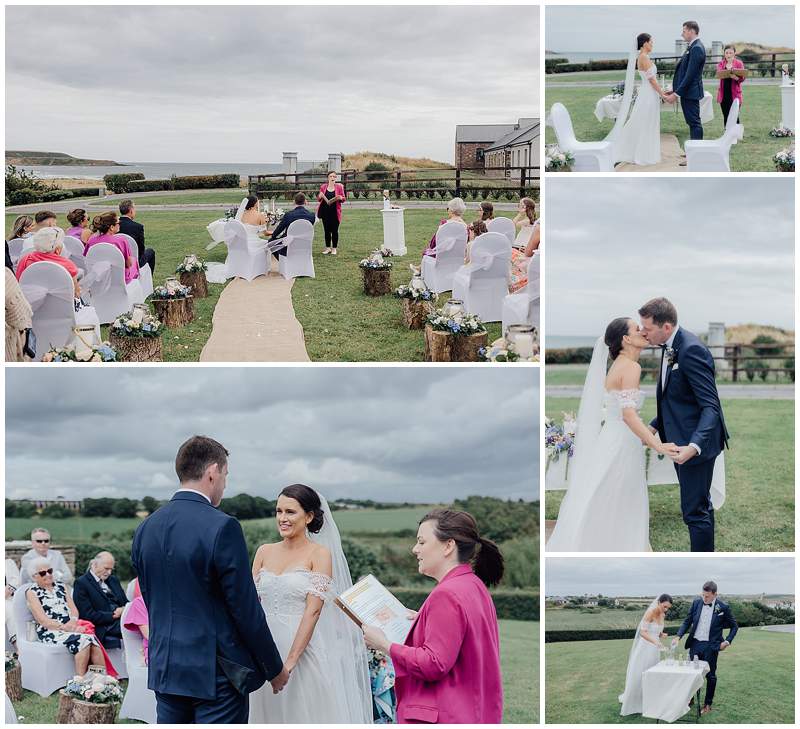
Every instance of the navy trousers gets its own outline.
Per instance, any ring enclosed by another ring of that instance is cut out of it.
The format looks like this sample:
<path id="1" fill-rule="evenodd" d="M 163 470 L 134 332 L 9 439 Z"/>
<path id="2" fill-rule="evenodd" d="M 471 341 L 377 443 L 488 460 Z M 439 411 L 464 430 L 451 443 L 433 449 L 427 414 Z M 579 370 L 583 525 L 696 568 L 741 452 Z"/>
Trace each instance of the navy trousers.
<path id="1" fill-rule="evenodd" d="M 711 643 L 707 641 L 696 641 L 690 650 L 690 657 L 697 655 L 699 660 L 706 661 L 709 665 L 710 670 L 706 677 L 707 684 L 704 705 L 711 706 L 713 701 L 717 680 L 716 674 L 717 662 L 719 651 L 717 643 Z"/>
<path id="2" fill-rule="evenodd" d="M 200 699 L 156 692 L 157 706 L 157 724 L 247 724 L 249 712 L 249 696 L 236 690 L 225 675 L 218 669 L 216 680 L 216 699 Z"/>
<path id="3" fill-rule="evenodd" d="M 680 98 L 680 102 L 684 117 L 690 131 L 690 139 L 695 140 L 703 140 L 703 129 L 700 117 L 700 100 Z"/>
<path id="4" fill-rule="evenodd" d="M 683 465 L 675 464 L 680 488 L 681 508 L 683 519 L 689 530 L 690 548 L 692 552 L 714 552 L 714 513 L 710 496 L 710 490 L 713 477 L 715 458 L 693 466 L 691 459 Z"/>

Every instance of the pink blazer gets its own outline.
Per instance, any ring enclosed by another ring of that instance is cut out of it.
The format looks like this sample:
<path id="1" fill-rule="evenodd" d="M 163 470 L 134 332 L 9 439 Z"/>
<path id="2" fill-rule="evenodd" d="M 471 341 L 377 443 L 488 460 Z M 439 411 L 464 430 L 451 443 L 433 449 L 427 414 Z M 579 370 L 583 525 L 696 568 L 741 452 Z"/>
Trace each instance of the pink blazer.
<path id="1" fill-rule="evenodd" d="M 396 673 L 397 716 L 399 723 L 502 723 L 503 696 L 499 649 L 499 633 L 495 608 L 488 590 L 467 563 L 453 568 L 434 589 L 423 604 L 404 645 L 392 644 L 390 654 Z"/>
<path id="2" fill-rule="evenodd" d="M 340 183 L 335 183 L 335 196 L 342 196 L 346 197 L 346 194 L 343 185 Z M 342 202 L 337 200 L 336 206 L 337 218 L 339 222 L 341 222 L 342 216 Z M 327 181 L 321 185 L 319 192 L 324 195 L 328 185 Z M 317 211 L 317 217 L 319 217 L 322 205 L 326 203 L 320 202 Z"/>
<path id="3" fill-rule="evenodd" d="M 743 102 L 741 86 L 745 79 L 738 80 L 736 79 L 731 79 L 731 85 L 732 99 L 738 99 L 741 107 Z M 717 102 L 721 103 L 723 99 L 723 95 L 724 79 L 720 79 L 719 84 L 717 98 Z M 744 69 L 745 67 L 742 61 L 734 57 L 732 69 Z M 725 70 L 725 61 L 724 59 L 717 65 L 717 70 Z"/>

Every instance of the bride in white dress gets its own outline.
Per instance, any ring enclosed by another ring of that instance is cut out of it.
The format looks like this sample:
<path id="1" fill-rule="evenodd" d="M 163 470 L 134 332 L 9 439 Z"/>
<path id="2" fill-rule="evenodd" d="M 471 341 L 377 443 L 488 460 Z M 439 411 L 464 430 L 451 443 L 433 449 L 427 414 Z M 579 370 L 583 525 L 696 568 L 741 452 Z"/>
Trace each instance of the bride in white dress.
<path id="1" fill-rule="evenodd" d="M 266 215 L 260 209 L 260 201 L 256 196 L 251 195 L 242 200 L 236 214 L 235 219 L 241 222 L 247 232 L 248 242 L 251 247 L 258 247 L 265 245 L 265 240 L 259 237 L 259 233 L 265 230 L 268 222 Z"/>
<path id="2" fill-rule="evenodd" d="M 546 546 L 548 551 L 649 551 L 649 511 L 643 443 L 658 452 L 667 455 L 677 452 L 674 444 L 662 444 L 643 422 L 639 414 L 644 401 L 644 394 L 639 388 L 641 367 L 638 361 L 643 349 L 650 346 L 634 320 L 622 316 L 609 324 L 603 337 L 597 340 L 583 390 L 576 427 L 574 455 L 570 462 L 567 492 L 561 504 L 556 526 Z M 609 354 L 614 362 L 606 372 Z"/>
<path id="3" fill-rule="evenodd" d="M 667 594 L 662 594 L 650 604 L 638 626 L 629 657 L 626 673 L 625 691 L 619 697 L 619 701 L 622 705 L 620 712 L 622 716 L 642 713 L 642 679 L 644 672 L 660 661 L 660 653 L 667 649 L 659 640 L 668 636 L 664 631 L 665 616 L 672 604 L 672 597 Z"/>
<path id="4" fill-rule="evenodd" d="M 660 141 L 660 125 L 661 101 L 668 95 L 660 86 L 657 79 L 657 66 L 650 58 L 653 46 L 653 39 L 648 33 L 642 33 L 637 38 L 639 53 L 636 63 L 641 82 L 631 113 L 620 133 L 615 152 L 615 162 L 627 162 L 639 165 L 652 165 L 661 162 Z M 624 103 L 619 113 L 625 113 Z"/>
<path id="5" fill-rule="evenodd" d="M 249 724 L 299 723 L 308 724 L 333 723 L 372 723 L 372 698 L 368 668 L 368 658 L 361 631 L 332 601 L 337 595 L 353 585 L 337 528 L 325 499 L 308 486 L 295 484 L 283 489 L 277 500 L 276 517 L 281 542 L 259 546 L 254 559 L 253 574 L 269 628 L 291 677 L 281 693 L 274 694 L 268 684 L 251 694 Z"/>

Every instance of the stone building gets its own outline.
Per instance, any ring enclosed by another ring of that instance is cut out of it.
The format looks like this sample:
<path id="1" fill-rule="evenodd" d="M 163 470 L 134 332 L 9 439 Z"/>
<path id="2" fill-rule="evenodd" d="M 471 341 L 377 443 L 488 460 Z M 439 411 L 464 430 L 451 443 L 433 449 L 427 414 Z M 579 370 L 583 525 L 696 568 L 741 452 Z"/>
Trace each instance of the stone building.
<path id="1" fill-rule="evenodd" d="M 456 125 L 454 165 L 459 169 L 484 169 L 488 167 L 499 167 L 504 169 L 489 173 L 500 176 L 505 176 L 507 168 L 515 166 L 539 166 L 539 120 L 534 118 L 520 118 L 516 123 L 506 124 L 471 125 Z"/>

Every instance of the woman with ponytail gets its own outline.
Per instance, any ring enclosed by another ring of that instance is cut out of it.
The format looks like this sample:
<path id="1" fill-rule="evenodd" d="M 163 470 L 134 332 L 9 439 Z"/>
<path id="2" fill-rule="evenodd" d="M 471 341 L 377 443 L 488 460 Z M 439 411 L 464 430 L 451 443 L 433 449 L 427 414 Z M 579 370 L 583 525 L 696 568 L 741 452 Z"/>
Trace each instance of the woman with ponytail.
<path id="1" fill-rule="evenodd" d="M 92 221 L 91 226 L 94 233 L 87 241 L 84 248 L 84 255 L 86 255 L 91 247 L 99 243 L 109 243 L 120 250 L 125 261 L 125 281 L 126 285 L 139 277 L 138 252 L 132 249 L 127 239 L 118 234 L 120 229 L 119 218 L 115 212 L 107 212 L 95 216 Z"/>
<path id="2" fill-rule="evenodd" d="M 497 616 L 488 588 L 499 583 L 503 575 L 503 556 L 493 542 L 480 536 L 474 518 L 466 512 L 438 508 L 426 515 L 419 523 L 417 542 L 412 550 L 418 561 L 420 573 L 432 578 L 438 583 L 423 604 L 403 645 L 390 642 L 379 628 L 364 625 L 365 641 L 369 647 L 380 650 L 390 656 L 396 672 L 397 718 L 399 723 L 451 723 L 500 724 L 503 717 L 503 699 Z"/>

